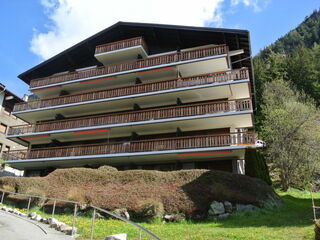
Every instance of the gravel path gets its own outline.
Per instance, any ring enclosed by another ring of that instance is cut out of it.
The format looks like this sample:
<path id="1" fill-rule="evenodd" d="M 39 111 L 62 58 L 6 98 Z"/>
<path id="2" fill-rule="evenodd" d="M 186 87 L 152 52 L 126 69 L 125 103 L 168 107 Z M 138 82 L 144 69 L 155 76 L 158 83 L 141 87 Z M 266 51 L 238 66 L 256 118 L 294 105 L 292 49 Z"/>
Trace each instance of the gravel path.
<path id="1" fill-rule="evenodd" d="M 10 213 L 0 211 L 0 239 L 3 240 L 73 240 L 73 238 L 55 230 L 48 227 L 48 225 L 43 224 L 18 216 L 14 215 Z"/>

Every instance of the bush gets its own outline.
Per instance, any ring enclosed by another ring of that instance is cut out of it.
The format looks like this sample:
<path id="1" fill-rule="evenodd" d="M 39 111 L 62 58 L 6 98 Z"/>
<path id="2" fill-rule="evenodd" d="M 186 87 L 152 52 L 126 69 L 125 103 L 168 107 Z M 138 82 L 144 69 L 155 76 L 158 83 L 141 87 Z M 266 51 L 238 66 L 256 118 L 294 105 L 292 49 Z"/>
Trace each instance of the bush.
<path id="1" fill-rule="evenodd" d="M 38 206 L 41 207 L 43 206 L 46 201 L 46 193 L 42 190 L 38 188 L 32 187 L 32 186 L 26 190 L 25 194 L 33 195 L 34 196 L 38 196 L 42 198 L 32 198 L 32 203 L 33 203 Z"/>
<path id="2" fill-rule="evenodd" d="M 105 165 L 98 168 L 99 171 L 108 172 L 114 172 L 118 171 L 117 168 L 111 166 Z"/>
<path id="3" fill-rule="evenodd" d="M 272 185 L 272 182 L 270 178 L 268 167 L 264 158 L 260 151 L 254 148 L 246 148 L 245 155 L 245 174 L 248 176 L 252 177 L 259 178 L 264 181 L 269 185 Z"/>
<path id="4" fill-rule="evenodd" d="M 141 203 L 136 213 L 137 215 L 137 217 L 149 222 L 157 219 L 161 219 L 163 217 L 164 213 L 164 207 L 162 203 L 158 201 L 152 200 L 148 200 Z"/>
<path id="5" fill-rule="evenodd" d="M 3 185 L 3 187 L 2 188 L 7 191 L 12 192 L 16 192 L 15 187 L 14 187 L 10 185 Z"/>
<path id="6" fill-rule="evenodd" d="M 74 187 L 70 189 L 67 194 L 67 200 L 76 201 L 76 202 L 85 203 L 86 201 L 85 193 L 83 189 L 76 187 Z"/>

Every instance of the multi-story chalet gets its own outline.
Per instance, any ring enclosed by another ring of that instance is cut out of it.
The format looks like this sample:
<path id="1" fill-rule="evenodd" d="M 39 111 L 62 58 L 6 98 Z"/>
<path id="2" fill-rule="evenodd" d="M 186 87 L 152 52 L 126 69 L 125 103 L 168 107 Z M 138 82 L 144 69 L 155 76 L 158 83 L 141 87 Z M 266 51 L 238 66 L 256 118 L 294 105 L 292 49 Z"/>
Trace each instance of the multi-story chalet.
<path id="1" fill-rule="evenodd" d="M 8 131 L 9 127 L 13 127 L 13 126 L 26 124 L 25 122 L 15 116 L 11 114 L 13 109 L 14 105 L 18 103 L 23 103 L 24 101 L 6 88 L 3 84 L 0 83 L 0 159 L 2 159 L 2 152 L 4 151 L 21 150 L 25 150 L 25 147 L 17 143 L 6 138 L 6 135 Z M 11 175 L 20 175 L 24 173 L 14 169 L 7 166 L 6 167 L 0 166 L 0 176 Z M 2 161 L 0 163 L 3 164 Z"/>
<path id="2" fill-rule="evenodd" d="M 201 168 L 222 170 L 243 173 L 245 147 L 255 147 L 255 138 L 253 118 L 254 95 L 249 33 L 243 30 L 222 29 L 165 25 L 119 22 L 114 25 L 79 43 L 23 73 L 18 77 L 31 86 L 30 90 L 35 96 L 32 101 L 15 104 L 14 114 L 30 124 L 10 128 L 7 138 L 29 147 L 27 151 L 10 151 L 5 154 L 6 161 L 16 168 L 25 170 L 27 175 L 36 174 L 42 175 L 57 168 L 84 167 L 97 167 L 103 165 L 111 165 L 121 169 L 150 169 L 167 170 Z"/>

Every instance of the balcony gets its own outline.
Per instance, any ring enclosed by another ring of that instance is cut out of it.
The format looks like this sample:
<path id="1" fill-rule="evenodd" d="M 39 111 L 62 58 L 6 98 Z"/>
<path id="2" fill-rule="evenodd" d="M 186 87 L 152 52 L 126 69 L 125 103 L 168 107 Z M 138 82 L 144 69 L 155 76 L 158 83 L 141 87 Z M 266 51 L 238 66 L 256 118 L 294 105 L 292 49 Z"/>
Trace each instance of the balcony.
<path id="1" fill-rule="evenodd" d="M 95 56 L 99 61 L 105 65 L 108 64 L 125 61 L 137 59 L 138 54 L 144 58 L 148 56 L 147 51 L 148 53 L 148 49 L 143 37 L 135 37 L 137 38 L 133 38 L 115 42 L 105 44 L 97 46 L 95 52 Z"/>
<path id="2" fill-rule="evenodd" d="M 122 113 L 118 113 L 72 119 L 16 126 L 10 127 L 8 134 L 8 138 L 19 143 L 24 145 L 28 142 L 35 144 L 49 143 L 53 138 L 61 142 L 68 141 L 82 140 L 92 138 L 97 139 L 106 137 L 106 132 L 113 137 L 119 137 L 127 135 L 133 131 L 142 135 L 162 132 L 174 132 L 178 127 L 186 131 L 198 130 L 212 126 L 216 128 L 230 127 L 232 125 L 237 128 L 252 127 L 252 106 L 251 99 L 238 99 L 240 100 L 217 101 L 206 103 L 152 109 Z M 242 117 L 236 117 L 242 113 Z"/>
<path id="3" fill-rule="evenodd" d="M 43 148 L 33 149 L 29 151 L 25 150 L 9 151 L 3 153 L 3 158 L 6 162 L 18 166 L 18 162 L 39 160 L 42 161 L 54 161 L 78 159 L 87 159 L 89 165 L 90 159 L 101 158 L 110 158 L 120 156 L 130 157 L 128 156 L 150 155 L 173 154 L 177 157 L 184 157 L 179 154 L 191 152 L 216 151 L 238 149 L 244 148 L 255 144 L 255 133 L 251 132 L 246 132 L 244 133 L 235 133 L 215 135 L 194 136 L 170 138 L 155 139 L 124 142 L 113 142 L 102 144 L 97 144 L 61 147 Z"/>
<path id="4" fill-rule="evenodd" d="M 218 45 L 205 48 L 201 48 L 185 51 L 177 52 L 150 57 L 118 64 L 114 64 L 81 71 L 70 72 L 65 74 L 61 74 L 32 80 L 30 83 L 30 89 L 33 90 L 45 87 L 58 86 L 56 85 L 90 80 L 95 79 L 108 77 L 120 74 L 125 74 L 133 72 L 152 69 L 169 66 L 189 63 L 197 61 L 213 59 L 219 57 L 226 56 L 228 52 L 228 47 L 225 45 Z M 225 68 L 228 68 L 226 60 L 218 66 Z M 181 71 L 185 70 L 187 74 L 189 66 L 185 66 L 187 67 Z M 211 67 L 218 64 L 216 63 L 211 65 Z"/>
<path id="5" fill-rule="evenodd" d="M 176 103 L 176 99 L 179 98 L 185 103 L 189 102 L 209 100 L 223 98 L 249 98 L 250 94 L 248 86 L 249 76 L 247 68 L 229 71 L 170 80 L 164 81 L 147 83 L 118 88 L 115 88 L 80 94 L 63 96 L 55 98 L 46 99 L 23 103 L 14 105 L 14 114 L 30 123 L 41 120 L 45 120 L 54 119 L 56 112 L 68 117 L 85 115 L 102 113 L 109 109 L 114 109 L 126 111 L 132 109 L 133 104 L 139 104 L 142 108 L 155 107 L 161 105 L 171 105 Z M 57 112 L 53 111 L 57 108 Z"/>

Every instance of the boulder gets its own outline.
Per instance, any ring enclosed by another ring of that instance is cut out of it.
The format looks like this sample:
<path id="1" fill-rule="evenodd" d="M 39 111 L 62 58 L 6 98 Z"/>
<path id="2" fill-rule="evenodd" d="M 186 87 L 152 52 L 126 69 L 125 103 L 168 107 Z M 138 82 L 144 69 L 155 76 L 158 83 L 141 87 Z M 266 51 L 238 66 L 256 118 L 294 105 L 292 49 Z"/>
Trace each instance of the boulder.
<path id="1" fill-rule="evenodd" d="M 126 220 L 130 220 L 130 216 L 126 208 L 122 208 L 120 209 L 116 209 L 112 212 L 115 214 L 122 217 L 128 219 Z"/>
<path id="2" fill-rule="evenodd" d="M 63 224 L 57 220 L 53 218 L 48 218 L 50 219 L 49 226 L 50 224 L 50 228 L 52 228 L 56 229 L 61 225 Z"/>
<path id="3" fill-rule="evenodd" d="M 63 232 L 68 235 L 72 235 L 72 226 L 70 226 L 66 225 L 66 227 L 65 225 L 62 231 Z M 75 226 L 73 234 L 74 233 L 75 235 L 78 231 L 78 230 Z"/>
<path id="4" fill-rule="evenodd" d="M 42 218 L 40 215 L 37 215 L 34 220 L 40 222 L 41 222 Z"/>
<path id="5" fill-rule="evenodd" d="M 63 232 L 63 230 L 68 226 L 64 223 L 60 222 L 60 224 L 57 224 L 56 230 L 59 231 Z"/>
<path id="6" fill-rule="evenodd" d="M 228 213 L 232 213 L 233 207 L 231 202 L 227 201 L 226 201 L 222 204 L 224 204 L 225 212 Z"/>
<path id="7" fill-rule="evenodd" d="M 115 235 L 111 235 L 106 237 L 105 240 L 126 240 L 127 238 L 127 234 L 117 234 Z"/>
<path id="8" fill-rule="evenodd" d="M 28 217 L 33 218 L 35 218 L 37 214 L 34 212 L 32 212 L 28 214 Z"/>
<path id="9" fill-rule="evenodd" d="M 14 214 L 19 215 L 20 212 L 18 210 L 14 209 L 13 212 Z"/>
<path id="10" fill-rule="evenodd" d="M 213 201 L 210 205 L 210 208 L 208 212 L 209 215 L 219 215 L 225 213 L 225 209 L 223 203 L 217 201 Z"/>
<path id="11" fill-rule="evenodd" d="M 48 224 L 48 219 L 47 218 L 43 218 L 39 221 L 45 224 Z"/>
<path id="12" fill-rule="evenodd" d="M 250 204 L 246 205 L 242 204 L 236 204 L 236 211 L 250 211 L 254 210 L 259 208 L 255 206 Z"/>
<path id="13" fill-rule="evenodd" d="M 176 214 L 168 215 L 168 214 L 164 216 L 164 220 L 167 222 L 179 222 L 185 220 L 185 216 L 181 214 Z"/>
<path id="14" fill-rule="evenodd" d="M 27 214 L 25 214 L 20 212 L 19 215 L 19 216 L 26 217 L 27 217 Z"/>
<path id="15" fill-rule="evenodd" d="M 97 211 L 96 216 L 96 218 L 99 219 L 104 219 L 105 217 L 99 213 Z"/>

